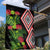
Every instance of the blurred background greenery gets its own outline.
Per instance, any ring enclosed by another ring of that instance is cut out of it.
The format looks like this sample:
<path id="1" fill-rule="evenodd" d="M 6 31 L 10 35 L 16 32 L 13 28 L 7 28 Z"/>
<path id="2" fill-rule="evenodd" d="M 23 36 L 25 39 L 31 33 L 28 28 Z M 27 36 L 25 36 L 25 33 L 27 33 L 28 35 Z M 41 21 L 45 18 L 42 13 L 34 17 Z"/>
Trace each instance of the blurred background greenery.
<path id="1" fill-rule="evenodd" d="M 2 22 L 0 22 L 0 50 L 6 50 L 5 47 L 5 36 L 6 28 L 6 24 L 5 24 Z"/>

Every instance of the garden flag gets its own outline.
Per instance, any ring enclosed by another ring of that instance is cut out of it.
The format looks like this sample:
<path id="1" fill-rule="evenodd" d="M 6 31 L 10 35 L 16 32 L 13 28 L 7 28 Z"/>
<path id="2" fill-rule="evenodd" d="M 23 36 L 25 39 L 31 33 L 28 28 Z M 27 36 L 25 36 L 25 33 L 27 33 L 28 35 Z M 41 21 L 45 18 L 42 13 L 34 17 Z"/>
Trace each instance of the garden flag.
<path id="1" fill-rule="evenodd" d="M 5 43 L 6 48 L 9 49 L 15 50 L 18 49 L 30 49 L 35 48 L 35 39 L 34 35 L 33 22 L 33 18 L 34 20 L 33 16 L 33 12 L 29 10 L 19 7 L 17 7 L 10 5 L 6 5 L 6 30 Z"/>

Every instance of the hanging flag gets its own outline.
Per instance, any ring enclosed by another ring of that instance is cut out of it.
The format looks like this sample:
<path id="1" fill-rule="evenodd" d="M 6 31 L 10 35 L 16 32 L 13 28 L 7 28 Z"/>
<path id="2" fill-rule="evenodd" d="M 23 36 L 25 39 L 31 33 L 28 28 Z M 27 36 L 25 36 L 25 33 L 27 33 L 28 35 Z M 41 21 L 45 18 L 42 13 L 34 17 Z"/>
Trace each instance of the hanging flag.
<path id="1" fill-rule="evenodd" d="M 6 32 L 5 41 L 5 45 L 7 49 L 15 49 L 13 50 L 20 49 L 30 49 L 35 48 L 35 39 L 33 29 L 33 12 L 29 10 L 19 7 L 17 7 L 10 5 L 6 5 Z"/>

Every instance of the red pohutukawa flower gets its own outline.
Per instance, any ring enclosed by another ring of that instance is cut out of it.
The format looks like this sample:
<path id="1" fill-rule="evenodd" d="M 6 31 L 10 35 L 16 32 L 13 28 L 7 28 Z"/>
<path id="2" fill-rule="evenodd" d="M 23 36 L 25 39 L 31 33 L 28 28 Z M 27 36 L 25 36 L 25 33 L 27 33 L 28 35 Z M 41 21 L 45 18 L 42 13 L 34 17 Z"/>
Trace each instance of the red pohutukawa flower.
<path id="1" fill-rule="evenodd" d="M 22 26 L 18 24 L 17 26 L 16 24 L 16 29 L 22 29 Z"/>
<path id="2" fill-rule="evenodd" d="M 8 29 L 12 29 L 12 26 L 8 26 Z"/>
<path id="3" fill-rule="evenodd" d="M 20 15 L 20 12 L 16 11 L 15 14 L 16 15 Z"/>
<path id="4" fill-rule="evenodd" d="M 24 41 L 23 37 L 18 37 L 18 39 L 20 42 L 20 43 L 24 42 Z"/>
<path id="5" fill-rule="evenodd" d="M 27 47 L 26 45 L 23 46 L 25 50 Z"/>
<path id="6" fill-rule="evenodd" d="M 11 11 L 8 9 L 7 8 L 6 13 L 7 15 L 11 15 Z"/>

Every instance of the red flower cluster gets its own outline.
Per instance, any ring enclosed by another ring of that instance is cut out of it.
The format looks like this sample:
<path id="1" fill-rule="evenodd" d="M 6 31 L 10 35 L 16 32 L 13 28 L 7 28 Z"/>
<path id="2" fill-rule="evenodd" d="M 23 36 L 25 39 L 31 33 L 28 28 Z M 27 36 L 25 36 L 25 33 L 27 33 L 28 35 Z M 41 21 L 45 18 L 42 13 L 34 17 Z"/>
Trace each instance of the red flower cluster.
<path id="1" fill-rule="evenodd" d="M 24 42 L 24 39 L 21 37 L 19 37 L 18 40 L 20 40 L 20 43 Z"/>
<path id="2" fill-rule="evenodd" d="M 16 29 L 22 29 L 22 26 L 18 24 L 17 26 L 16 24 Z"/>
<path id="3" fill-rule="evenodd" d="M 17 11 L 16 10 L 15 15 L 19 15 L 21 14 Z"/>
<path id="4" fill-rule="evenodd" d="M 7 9 L 6 12 L 7 15 L 11 15 L 11 10 Z M 15 15 L 20 15 L 20 12 L 16 11 L 15 10 Z"/>
<path id="5" fill-rule="evenodd" d="M 18 40 L 20 40 L 20 43 L 24 42 L 24 41 L 23 37 L 19 37 Z M 26 49 L 28 47 L 25 45 L 23 45 L 23 48 Z"/>
<path id="6" fill-rule="evenodd" d="M 27 46 L 25 45 L 22 47 L 25 49 L 27 49 Z"/>
<path id="7" fill-rule="evenodd" d="M 8 26 L 8 29 L 12 29 L 12 26 Z"/>
<path id="8" fill-rule="evenodd" d="M 16 24 L 16 29 L 22 29 L 22 26 L 18 24 L 17 26 Z M 8 29 L 12 29 L 12 26 L 8 26 Z"/>
<path id="9" fill-rule="evenodd" d="M 7 8 L 6 13 L 7 15 L 11 15 L 11 11 L 8 9 Z"/>

